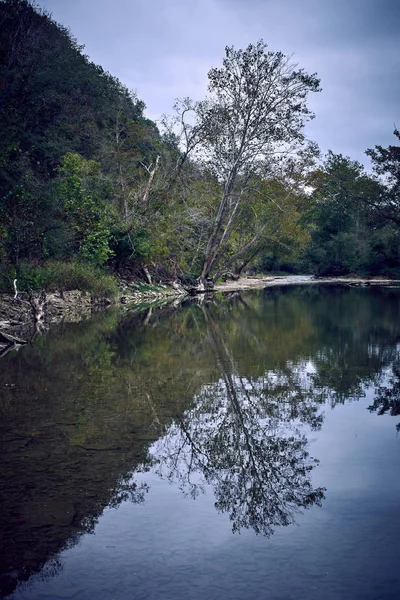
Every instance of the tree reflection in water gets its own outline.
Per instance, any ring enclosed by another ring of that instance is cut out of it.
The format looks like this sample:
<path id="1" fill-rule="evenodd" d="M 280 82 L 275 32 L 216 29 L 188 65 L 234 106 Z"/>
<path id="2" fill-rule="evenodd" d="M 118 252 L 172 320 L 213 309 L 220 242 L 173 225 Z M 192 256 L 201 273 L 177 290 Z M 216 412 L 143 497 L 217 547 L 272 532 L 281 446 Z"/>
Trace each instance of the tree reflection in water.
<path id="1" fill-rule="evenodd" d="M 307 449 L 308 441 L 302 430 L 306 426 L 315 430 L 321 427 L 322 420 L 315 394 L 310 393 L 310 380 L 304 368 L 288 367 L 284 371 L 266 374 L 263 378 L 247 379 L 236 372 L 233 358 L 208 310 L 204 306 L 203 311 L 210 346 L 221 372 L 221 379 L 216 383 L 204 386 L 195 399 L 195 407 L 186 413 L 170 427 L 166 435 L 154 444 L 151 451 L 158 475 L 172 482 L 178 482 L 184 493 L 194 498 L 205 489 L 205 483 L 213 487 L 216 500 L 215 505 L 218 511 L 229 513 L 233 531 L 237 532 L 244 528 L 251 528 L 257 533 L 270 536 L 276 526 L 293 524 L 296 512 L 314 504 L 320 505 L 324 497 L 324 488 L 313 488 L 310 473 L 318 461 L 310 457 Z"/>
<path id="2" fill-rule="evenodd" d="M 400 361 L 398 360 L 391 366 L 391 373 L 388 375 L 383 374 L 383 378 L 386 378 L 386 385 L 380 384 L 375 390 L 376 397 L 375 395 L 372 405 L 368 407 L 371 412 L 377 412 L 378 415 L 383 415 L 388 413 L 392 416 L 400 416 Z M 400 422 L 396 426 L 397 431 L 400 432 Z"/>
<path id="3" fill-rule="evenodd" d="M 178 483 L 186 494 L 196 496 L 208 485 L 214 490 L 216 508 L 230 516 L 235 532 L 246 527 L 269 536 L 276 526 L 291 523 L 299 510 L 322 501 L 324 489 L 313 489 L 311 475 L 316 462 L 308 455 L 307 436 L 322 425 L 323 411 L 370 394 L 373 412 L 398 415 L 400 394 L 399 331 L 400 315 L 399 290 L 388 289 L 349 289 L 325 286 L 276 289 L 224 298 L 213 296 L 199 306 L 189 301 L 177 311 L 172 306 L 138 315 L 108 312 L 91 321 L 50 330 L 47 340 L 36 339 L 32 347 L 1 359 L 3 381 L 0 406 L 1 472 L 0 596 L 9 594 L 36 573 L 41 578 L 53 576 L 61 567 L 60 551 L 74 546 L 83 534 L 92 532 L 105 507 L 116 507 L 127 500 L 139 504 L 146 501 L 149 480 L 142 476 L 154 465 L 160 475 Z"/>

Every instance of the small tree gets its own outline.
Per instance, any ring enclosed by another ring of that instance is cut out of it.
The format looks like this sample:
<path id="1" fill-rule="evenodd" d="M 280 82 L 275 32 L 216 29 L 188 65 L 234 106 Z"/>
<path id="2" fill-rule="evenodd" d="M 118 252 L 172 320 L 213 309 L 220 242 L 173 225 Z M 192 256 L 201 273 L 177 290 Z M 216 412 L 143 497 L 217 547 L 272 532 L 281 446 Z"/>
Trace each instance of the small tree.
<path id="1" fill-rule="evenodd" d="M 237 221 L 240 206 L 245 202 L 250 182 L 255 176 L 263 178 L 275 176 L 276 167 L 300 148 L 305 146 L 304 124 L 314 116 L 306 106 L 308 92 L 319 91 L 319 81 L 315 74 L 309 75 L 281 53 L 268 51 L 265 43 L 261 39 L 257 44 L 248 46 L 246 50 L 237 50 L 227 46 L 222 66 L 209 71 L 209 97 L 201 103 L 191 105 L 194 122 L 186 126 L 186 132 L 190 130 L 189 142 L 194 155 L 204 168 L 216 178 L 220 186 L 220 199 L 214 210 L 210 223 L 200 278 L 201 284 L 213 274 Z M 187 99 L 182 105 L 182 121 L 189 112 Z M 253 245 L 260 243 L 257 236 Z M 252 243 L 246 250 L 252 251 Z"/>

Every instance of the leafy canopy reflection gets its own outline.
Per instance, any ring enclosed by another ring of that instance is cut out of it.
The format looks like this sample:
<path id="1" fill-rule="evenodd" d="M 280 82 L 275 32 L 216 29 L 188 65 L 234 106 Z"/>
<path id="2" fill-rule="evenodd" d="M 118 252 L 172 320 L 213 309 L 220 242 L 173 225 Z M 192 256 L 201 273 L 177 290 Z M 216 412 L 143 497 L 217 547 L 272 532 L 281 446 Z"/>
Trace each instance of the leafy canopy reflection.
<path id="1" fill-rule="evenodd" d="M 306 392 L 308 379 L 301 369 L 290 368 L 285 372 L 252 379 L 244 378 L 236 372 L 233 358 L 208 310 L 203 308 L 209 344 L 221 372 L 221 379 L 215 383 L 204 386 L 196 397 L 194 408 L 188 411 L 170 427 L 166 435 L 152 446 L 152 456 L 157 465 L 157 474 L 170 481 L 177 481 L 184 492 L 194 498 L 209 484 L 213 487 L 216 500 L 215 505 L 218 510 L 229 514 L 233 531 L 237 532 L 244 528 L 252 528 L 255 532 L 270 536 L 275 526 L 291 524 L 299 510 L 321 502 L 324 497 L 324 489 L 311 487 L 310 472 L 318 462 L 309 456 L 304 428 L 318 429 L 323 421 L 314 398 Z"/>

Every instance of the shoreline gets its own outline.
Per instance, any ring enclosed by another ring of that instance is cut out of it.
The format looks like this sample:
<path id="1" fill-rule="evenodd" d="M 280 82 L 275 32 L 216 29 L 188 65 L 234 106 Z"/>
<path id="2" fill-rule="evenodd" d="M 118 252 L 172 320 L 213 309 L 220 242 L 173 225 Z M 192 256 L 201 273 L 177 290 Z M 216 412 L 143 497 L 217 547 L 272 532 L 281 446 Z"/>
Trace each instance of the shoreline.
<path id="1" fill-rule="evenodd" d="M 120 294 L 112 299 L 105 299 L 93 300 L 89 293 L 77 290 L 47 294 L 44 311 L 46 317 L 41 321 L 35 321 L 33 310 L 27 299 L 27 294 L 21 293 L 15 299 L 12 293 L 0 293 L 0 356 L 30 340 L 47 329 L 47 327 L 60 322 L 76 322 L 89 317 L 95 312 L 105 309 L 110 306 L 133 307 L 142 304 L 149 306 L 162 301 L 171 302 L 190 297 L 187 291 L 177 285 L 172 286 L 162 285 L 148 286 L 131 282 L 121 281 Z M 382 278 L 342 277 L 316 278 L 310 275 L 295 276 L 271 276 L 242 278 L 236 281 L 229 281 L 216 285 L 209 293 L 227 293 L 289 285 L 332 284 L 356 287 L 383 286 L 400 287 L 400 280 Z"/>
<path id="2" fill-rule="evenodd" d="M 311 275 L 291 275 L 287 276 L 266 276 L 261 278 L 251 277 L 240 279 L 237 281 L 229 281 L 215 285 L 213 291 L 224 292 L 239 291 L 249 289 L 262 289 L 275 286 L 282 285 L 317 284 L 338 284 L 358 287 L 381 286 L 389 286 L 393 285 L 400 286 L 400 280 L 384 278 L 354 277 L 331 277 L 317 278 Z"/>

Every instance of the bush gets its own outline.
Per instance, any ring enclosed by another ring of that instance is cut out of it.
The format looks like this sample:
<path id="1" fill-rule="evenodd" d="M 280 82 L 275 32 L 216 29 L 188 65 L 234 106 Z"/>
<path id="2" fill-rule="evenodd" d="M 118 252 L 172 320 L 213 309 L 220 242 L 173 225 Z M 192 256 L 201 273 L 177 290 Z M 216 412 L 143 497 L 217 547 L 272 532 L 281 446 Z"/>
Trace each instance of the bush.
<path id="1" fill-rule="evenodd" d="M 7 277 L 3 275 L 3 288 L 7 279 L 8 283 L 7 288 L 11 289 L 12 284 L 12 280 L 15 276 L 18 281 L 18 287 L 19 291 L 44 289 L 48 292 L 52 292 L 60 290 L 66 291 L 76 289 L 90 293 L 93 297 L 111 297 L 117 294 L 118 289 L 116 279 L 99 268 L 86 263 L 72 262 L 64 262 L 48 261 L 42 266 L 35 266 L 23 263 L 13 273 L 9 273 Z"/>

